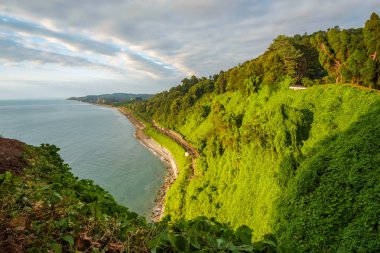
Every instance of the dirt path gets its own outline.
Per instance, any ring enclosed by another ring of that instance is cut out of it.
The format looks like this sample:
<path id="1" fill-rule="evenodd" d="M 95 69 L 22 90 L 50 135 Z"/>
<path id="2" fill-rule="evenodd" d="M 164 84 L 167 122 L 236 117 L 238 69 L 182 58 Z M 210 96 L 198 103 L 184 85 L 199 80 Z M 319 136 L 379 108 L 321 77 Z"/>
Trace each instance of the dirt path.
<path id="1" fill-rule="evenodd" d="M 191 156 L 192 161 L 191 166 L 191 174 L 190 179 L 191 179 L 195 176 L 196 166 L 196 160 L 200 155 L 196 149 L 188 142 L 178 133 L 173 130 L 166 128 L 163 127 L 159 125 L 153 119 L 153 127 L 155 127 L 158 131 L 172 139 L 174 141 L 185 149 L 189 156 Z"/>
<path id="2" fill-rule="evenodd" d="M 170 129 L 165 128 L 159 125 L 153 119 L 153 126 L 162 133 L 170 138 L 176 142 L 186 150 L 189 154 L 191 156 L 195 158 L 196 158 L 200 156 L 197 150 L 189 143 L 178 133 Z"/>

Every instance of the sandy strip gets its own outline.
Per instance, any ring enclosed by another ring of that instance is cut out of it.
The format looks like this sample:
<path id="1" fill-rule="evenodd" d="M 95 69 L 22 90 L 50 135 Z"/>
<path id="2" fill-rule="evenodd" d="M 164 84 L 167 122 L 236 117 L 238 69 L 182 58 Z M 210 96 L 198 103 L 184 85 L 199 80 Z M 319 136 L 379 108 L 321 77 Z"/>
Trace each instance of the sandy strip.
<path id="1" fill-rule="evenodd" d="M 164 147 L 159 144 L 150 137 L 145 134 L 144 131 L 145 125 L 137 119 L 132 115 L 122 108 L 117 107 L 118 110 L 129 119 L 130 122 L 134 125 L 136 129 L 135 136 L 139 141 L 153 153 L 159 157 L 163 161 L 167 164 L 168 168 L 168 174 L 165 178 L 165 182 L 160 188 L 158 195 L 155 201 L 156 205 L 153 209 L 151 216 L 152 220 L 156 222 L 160 220 L 163 216 L 165 207 L 164 203 L 165 203 L 166 194 L 170 187 L 174 182 L 178 175 L 178 168 L 174 159 L 171 153 Z"/>

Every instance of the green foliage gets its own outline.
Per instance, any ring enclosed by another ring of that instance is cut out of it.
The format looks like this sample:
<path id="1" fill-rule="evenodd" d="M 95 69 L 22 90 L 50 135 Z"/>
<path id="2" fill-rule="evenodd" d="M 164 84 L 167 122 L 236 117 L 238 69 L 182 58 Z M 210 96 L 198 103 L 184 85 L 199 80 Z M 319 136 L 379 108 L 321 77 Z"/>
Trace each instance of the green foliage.
<path id="1" fill-rule="evenodd" d="M 202 156 L 197 160 L 195 176 L 187 180 L 186 184 L 175 182 L 172 187 L 175 191 L 169 191 L 167 203 L 171 204 L 170 198 L 182 200 L 181 205 L 174 205 L 164 213 L 171 216 L 173 220 L 192 219 L 198 216 L 212 217 L 235 228 L 245 225 L 253 229 L 253 239 L 262 239 L 265 234 L 277 232 L 281 236 L 284 247 L 299 247 L 306 250 L 333 252 L 338 249 L 342 251 L 359 250 L 341 238 L 335 235 L 336 231 L 351 231 L 347 239 L 356 234 L 359 238 L 360 228 L 355 225 L 351 229 L 346 225 L 348 220 L 336 221 L 332 227 L 328 222 L 318 224 L 321 213 L 308 217 L 310 211 L 316 208 L 308 201 L 304 201 L 299 210 L 293 206 L 297 201 L 288 197 L 290 189 L 298 189 L 295 182 L 302 182 L 304 186 L 301 191 L 314 191 L 319 184 L 320 173 L 317 165 L 328 166 L 323 160 L 310 166 L 309 159 L 332 141 L 337 136 L 343 135 L 355 124 L 362 121 L 379 103 L 380 99 L 377 93 L 359 90 L 346 86 L 315 86 L 303 91 L 294 91 L 287 88 L 295 80 L 286 76 L 274 86 L 260 86 L 255 92 L 238 91 L 228 91 L 222 94 L 212 93 L 205 94 L 195 102 L 192 107 L 184 108 L 177 114 L 172 114 L 169 110 L 165 116 L 161 110 L 159 115 L 152 108 L 147 115 L 151 115 L 162 124 L 174 127 L 201 152 Z M 361 197 L 370 207 L 368 211 L 360 210 L 344 197 L 340 200 L 348 203 L 343 211 L 350 212 L 357 210 L 356 216 L 361 219 L 365 216 L 376 215 L 376 199 L 364 197 L 372 192 L 365 191 Z M 367 234 L 363 240 L 356 240 L 357 244 L 370 251 L 377 248 L 373 234 Z M 377 120 L 373 118 L 363 124 L 367 125 L 366 133 L 379 132 L 372 122 Z M 340 175 L 342 180 L 349 178 L 341 173 L 347 168 L 336 163 L 336 175 Z M 324 204 L 320 207 L 339 214 L 337 205 Z M 363 138 L 361 131 L 353 131 L 350 140 Z M 348 196 L 355 196 L 356 192 L 355 188 L 345 188 L 344 192 Z M 315 203 L 326 202 L 323 189 Z M 344 149 L 340 152 L 331 153 L 334 156 L 346 156 L 349 151 Z M 159 96 L 145 104 L 156 109 L 155 100 L 163 98 Z M 367 170 L 357 172 L 360 177 L 369 176 Z M 314 168 L 300 176 L 305 167 Z M 170 103 L 170 91 L 166 96 L 165 103 Z M 373 160 L 368 160 L 369 167 L 377 163 Z M 354 163 L 360 164 L 363 158 L 359 157 Z M 286 211 L 292 214 L 292 219 L 285 215 Z M 378 152 L 378 147 L 373 145 L 373 152 Z M 303 241 L 298 240 L 299 234 L 303 234 Z M 318 236 L 327 240 L 315 241 Z M 359 145 L 370 145 L 367 140 Z M 337 189 L 338 185 L 332 185 L 330 189 Z M 339 147 L 344 147 L 344 137 Z M 291 225 L 293 220 L 301 220 Z M 313 233 L 316 237 L 306 236 Z M 373 179 L 379 177 L 372 174 Z M 295 231 L 301 231 L 294 236 Z M 176 101 L 181 103 L 177 96 Z M 372 180 L 373 187 L 376 182 Z M 208 108 L 206 113 L 203 108 Z"/>
<path id="2" fill-rule="evenodd" d="M 8 185 L 12 183 L 12 180 L 13 176 L 11 172 L 7 171 L 5 173 L 1 174 L 0 175 L 0 185 Z"/>
<path id="3" fill-rule="evenodd" d="M 268 61 L 264 65 L 264 70 L 266 75 L 264 77 L 264 82 L 272 82 L 277 80 L 282 77 L 272 78 L 268 77 L 268 74 L 272 74 L 279 75 L 281 72 L 281 76 L 287 75 L 293 78 L 298 78 L 298 82 L 302 77 L 300 66 L 303 58 L 303 54 L 301 50 L 296 48 L 296 46 L 292 39 L 287 37 L 283 35 L 279 35 L 273 42 L 269 48 L 267 54 L 271 56 L 268 57 L 272 57 L 272 60 Z M 280 64 L 277 67 L 276 64 Z"/>
<path id="4" fill-rule="evenodd" d="M 307 165 L 309 157 L 322 147 L 332 142 L 334 137 L 344 133 L 352 125 L 358 123 L 379 101 L 379 95 L 346 87 L 326 85 L 322 88 L 314 85 L 324 83 L 350 83 L 379 89 L 380 73 L 378 58 L 378 32 L 380 25 L 378 16 L 373 13 L 363 29 L 341 29 L 337 27 L 309 35 L 278 36 L 264 54 L 212 77 L 184 79 L 181 85 L 159 94 L 145 102 L 130 104 L 128 108 L 148 119 L 153 119 L 163 126 L 176 130 L 200 152 L 201 157 L 197 159 L 194 174 L 190 179 L 187 175 L 176 181 L 167 195 L 168 208 L 165 213 L 175 219 L 190 219 L 200 216 L 215 217 L 218 221 L 229 224 L 234 228 L 244 225 L 254 228 L 253 238 L 258 239 L 269 233 L 281 232 L 286 246 L 299 246 L 303 249 L 321 251 L 348 250 L 375 249 L 374 236 L 366 234 L 364 240 L 356 242 L 363 248 L 356 248 L 343 243 L 343 239 L 333 235 L 335 230 L 361 231 L 356 224 L 351 230 L 343 223 L 337 223 L 338 229 L 322 222 L 323 228 L 312 232 L 316 237 L 328 235 L 329 240 L 321 240 L 317 243 L 314 237 L 303 236 L 304 241 L 296 243 L 290 229 L 297 231 L 282 218 L 282 205 L 291 206 L 285 194 L 293 188 L 300 169 Z M 319 170 L 309 170 L 304 173 L 308 191 L 314 191 L 319 182 Z M 299 84 L 309 87 L 306 91 L 291 91 L 288 86 Z M 305 213 L 297 212 L 293 215 L 306 222 Z M 305 202 L 304 211 L 313 208 L 310 202 Z M 361 217 L 366 215 L 362 209 L 356 216 Z M 375 206 L 372 199 L 368 197 L 369 205 Z M 332 212 L 336 211 L 337 206 L 331 205 Z M 348 204 L 347 210 L 357 207 Z M 310 226 L 299 222 L 296 226 Z M 325 248 L 320 247 L 326 241 Z M 310 232 L 302 230 L 306 235 Z"/>
<path id="5" fill-rule="evenodd" d="M 202 215 L 209 217 L 216 217 L 219 221 L 229 223 L 235 228 L 245 224 L 254 228 L 254 238 L 260 238 L 265 234 L 275 231 L 274 225 L 277 218 L 278 198 L 293 183 L 292 178 L 297 176 L 298 169 L 317 145 L 323 145 L 330 142 L 332 136 L 342 133 L 367 113 L 378 100 L 378 94 L 362 92 L 346 87 L 327 87 L 310 88 L 306 91 L 291 91 L 287 88 L 295 83 L 310 87 L 316 84 L 333 82 L 357 84 L 374 88 L 379 88 L 380 74 L 378 58 L 378 32 L 380 23 L 377 14 L 372 14 L 363 29 L 342 29 L 336 27 L 309 35 L 281 36 L 277 37 L 265 53 L 257 58 L 246 62 L 209 78 L 197 78 L 187 79 L 180 85 L 157 95 L 144 103 L 137 103 L 129 105 L 132 110 L 179 132 L 198 149 L 202 156 L 197 161 L 195 176 L 187 183 L 175 183 L 172 188 L 177 190 L 168 193 L 168 198 L 180 199 L 182 204 L 165 212 L 174 219 L 185 218 L 189 219 Z"/>
<path id="6" fill-rule="evenodd" d="M 364 29 L 341 29 L 337 27 L 330 29 L 326 32 L 319 32 L 312 39 L 312 43 L 319 52 L 319 60 L 321 64 L 327 72 L 330 78 L 332 78 L 338 83 L 343 83 L 348 82 L 376 88 L 380 88 L 379 80 L 380 68 L 379 70 L 380 34 L 380 20 L 377 14 L 373 13 L 370 18 L 366 23 Z"/>
<path id="7" fill-rule="evenodd" d="M 229 251 L 240 252 L 281 252 L 274 238 L 252 244 L 250 237 L 251 230 L 247 228 L 242 228 L 235 232 L 226 225 L 202 217 L 189 221 L 172 222 L 167 219 L 159 223 L 149 224 L 141 217 L 116 203 L 110 194 L 89 180 L 79 180 L 71 174 L 70 169 L 63 161 L 58 154 L 58 148 L 51 145 L 44 144 L 39 147 L 26 146 L 24 157 L 29 163 L 23 170 L 21 175 L 13 175 L 10 171 L 0 174 L 0 252 L 11 252 L 20 250 L 30 252 L 171 252 L 187 252 L 203 250 L 203 252 Z M 161 140 L 162 144 L 171 145 L 168 140 Z"/>
<path id="8" fill-rule="evenodd" d="M 375 13 L 372 13 L 369 20 L 367 21 L 366 21 L 363 33 L 364 35 L 364 40 L 367 50 L 368 54 L 373 56 L 373 60 L 379 61 L 380 57 L 379 55 L 380 49 L 380 20 L 379 16 Z"/>
<path id="9" fill-rule="evenodd" d="M 380 204 L 379 200 L 380 194 L 380 185 L 378 181 L 380 177 L 380 126 L 374 122 L 380 122 L 380 101 L 377 101 L 370 109 L 347 129 L 333 135 L 326 140 L 317 143 L 304 159 L 297 171 L 295 177 L 291 179 L 289 185 L 279 199 L 279 205 L 277 225 L 279 237 L 291 247 L 296 247 L 305 252 L 380 252 L 379 230 Z"/>
<path id="10" fill-rule="evenodd" d="M 171 223 L 161 222 L 160 227 L 161 231 L 155 239 L 151 242 L 152 252 L 285 252 L 278 247 L 276 239 L 273 236 L 267 235 L 264 240 L 253 244 L 251 242 L 251 236 L 252 230 L 245 226 L 240 227 L 235 231 L 231 230 L 229 227 L 214 220 L 209 220 L 203 216 L 190 221 L 180 220 L 175 223 Z"/>
<path id="11" fill-rule="evenodd" d="M 65 164 L 57 153 L 59 149 L 54 146 L 43 144 L 39 148 L 28 146 L 25 156 L 28 161 L 28 165 L 21 176 L 14 176 L 8 171 L 0 175 L 0 194 L 1 198 L 0 221 L 0 231 L 7 231 L 0 236 L 0 241 L 5 241 L 8 237 L 23 241 L 23 245 L 30 252 L 45 252 L 51 250 L 55 252 L 72 252 L 75 248 L 79 250 L 100 248 L 112 250 L 113 245 L 119 244 L 124 248 L 134 249 L 140 247 L 142 243 L 138 240 L 124 241 L 126 237 L 135 238 L 140 226 L 147 227 L 146 222 L 143 218 L 116 203 L 110 194 L 89 180 L 79 180 L 70 173 L 70 168 Z M 149 233 L 149 229 L 145 229 L 144 233 Z"/>

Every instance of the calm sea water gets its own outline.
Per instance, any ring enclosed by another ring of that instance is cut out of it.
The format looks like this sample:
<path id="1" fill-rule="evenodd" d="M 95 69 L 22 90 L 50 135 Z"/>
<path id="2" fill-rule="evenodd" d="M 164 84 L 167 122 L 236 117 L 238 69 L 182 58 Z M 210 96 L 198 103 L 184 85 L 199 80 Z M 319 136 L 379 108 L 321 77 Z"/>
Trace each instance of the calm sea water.
<path id="1" fill-rule="evenodd" d="M 154 205 L 154 200 L 166 174 L 165 165 L 155 156 L 138 142 L 133 136 L 135 129 L 125 116 L 113 109 L 73 101 L 59 100 L 21 100 L 19 101 L 0 101 L 0 135 L 9 138 L 15 138 L 32 145 L 39 145 L 43 143 L 53 144 L 59 147 L 61 156 L 72 168 L 72 172 L 80 178 L 92 180 L 111 193 L 119 203 L 138 213 L 148 217 Z"/>

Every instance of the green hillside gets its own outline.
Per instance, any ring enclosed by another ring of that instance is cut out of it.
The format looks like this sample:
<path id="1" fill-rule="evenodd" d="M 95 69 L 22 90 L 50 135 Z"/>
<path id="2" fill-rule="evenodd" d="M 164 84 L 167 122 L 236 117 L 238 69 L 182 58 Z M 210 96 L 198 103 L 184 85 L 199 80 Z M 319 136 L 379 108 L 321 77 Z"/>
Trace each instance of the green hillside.
<path id="1" fill-rule="evenodd" d="M 167 197 L 165 213 L 175 219 L 191 219 L 200 215 L 214 218 L 235 228 L 244 224 L 253 229 L 254 238 L 259 239 L 268 233 L 276 233 L 284 245 L 312 252 L 380 252 L 379 223 L 380 211 L 380 183 L 376 179 L 380 178 L 380 97 L 377 91 L 357 89 L 343 83 L 379 88 L 380 66 L 379 50 L 380 46 L 380 18 L 373 13 L 363 29 L 341 29 L 337 27 L 310 35 L 278 36 L 265 53 L 257 58 L 208 78 L 186 77 L 179 86 L 158 94 L 148 101 L 131 104 L 129 108 L 145 119 L 153 119 L 161 125 L 175 130 L 196 147 L 201 155 L 197 160 L 194 172 L 184 166 L 180 172 L 188 176 L 174 183 Z M 299 84 L 310 87 L 305 90 L 291 90 L 288 86 Z"/>

